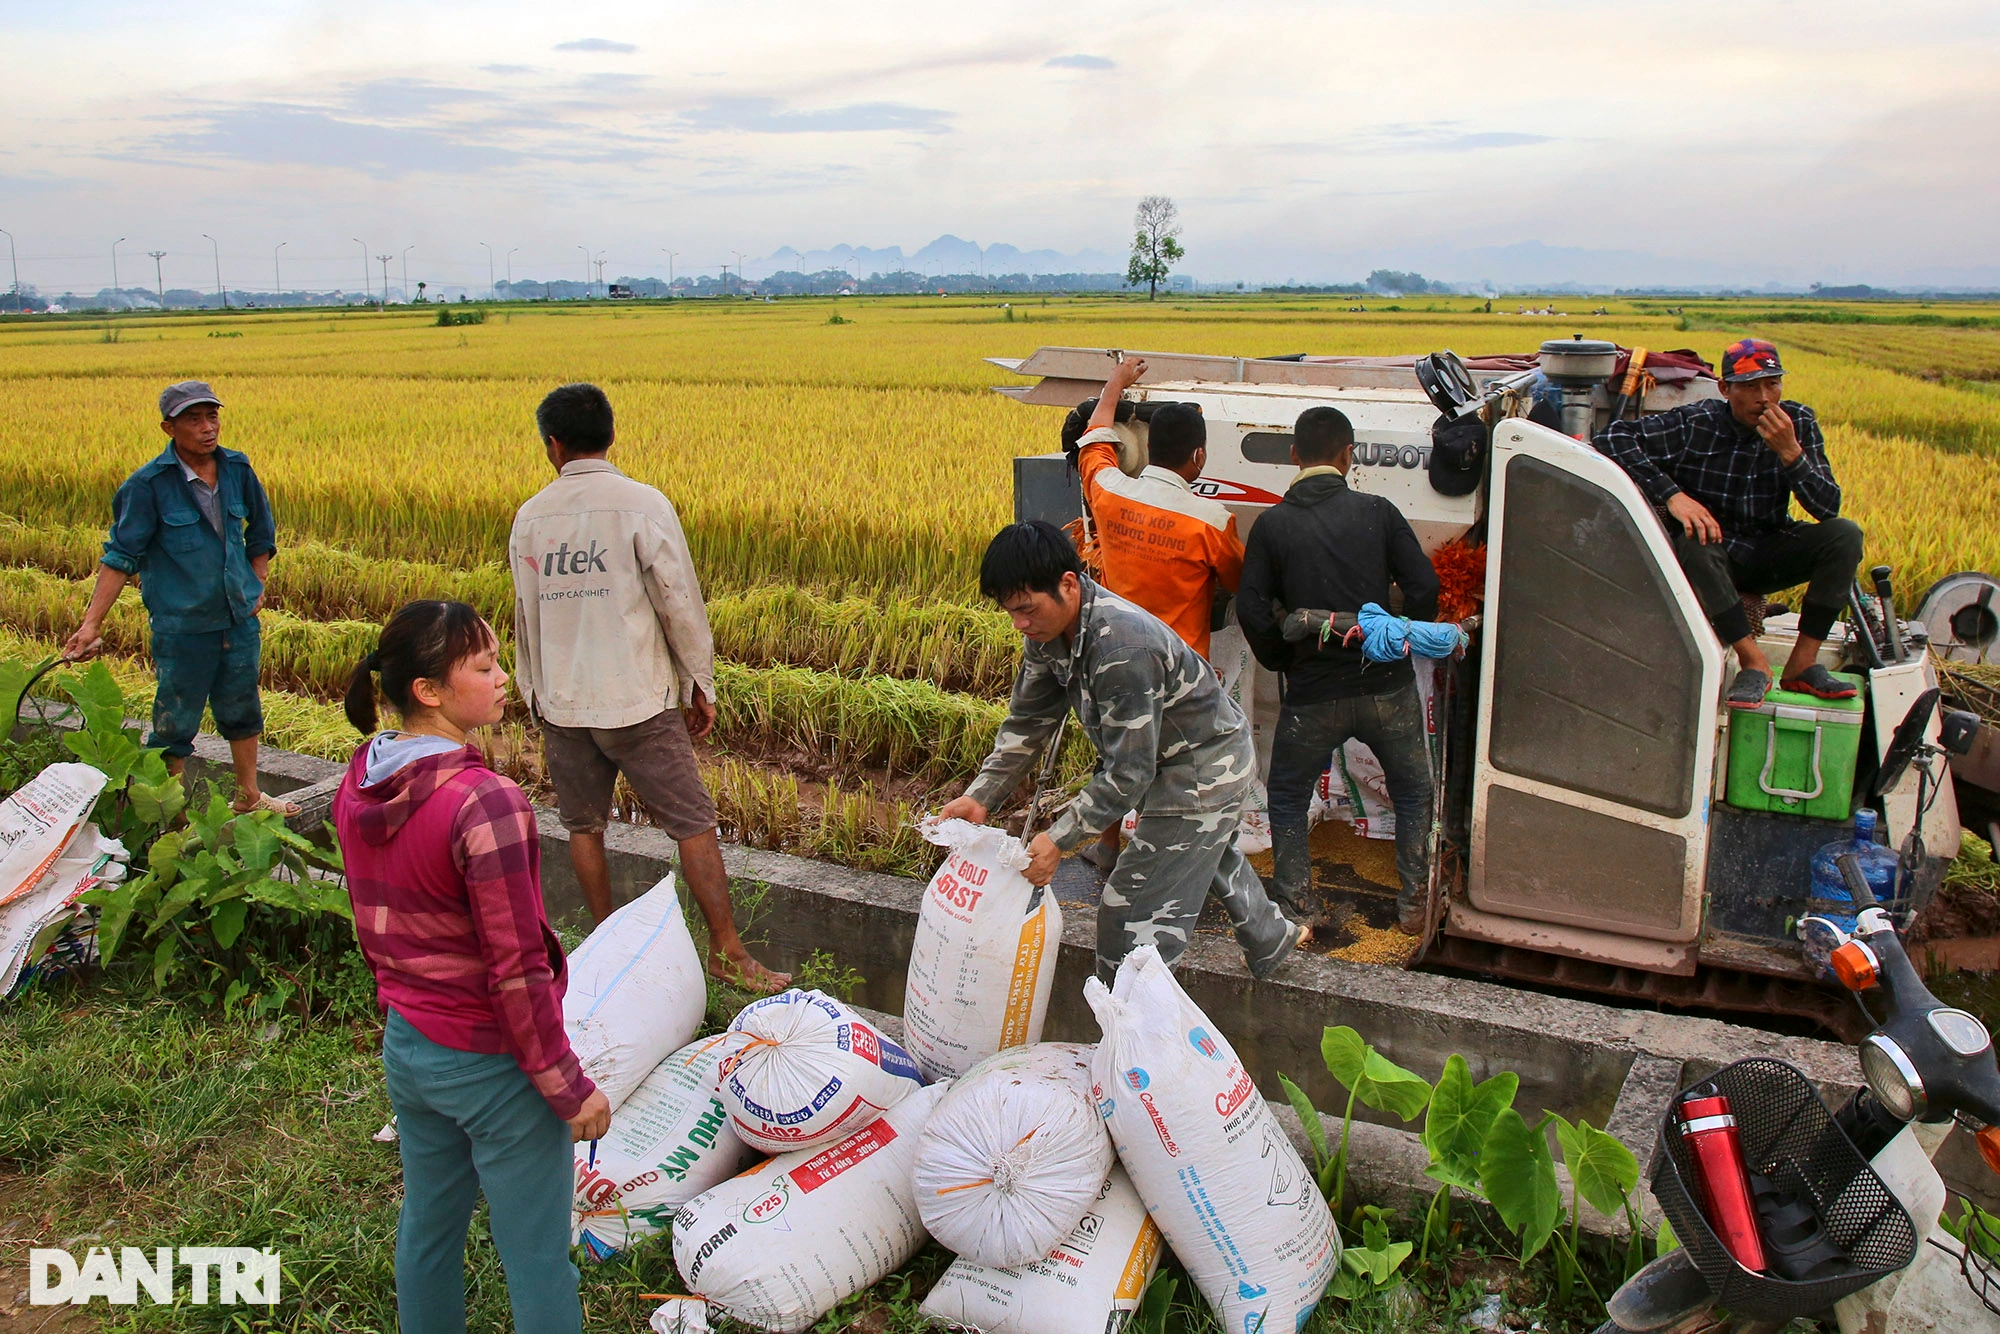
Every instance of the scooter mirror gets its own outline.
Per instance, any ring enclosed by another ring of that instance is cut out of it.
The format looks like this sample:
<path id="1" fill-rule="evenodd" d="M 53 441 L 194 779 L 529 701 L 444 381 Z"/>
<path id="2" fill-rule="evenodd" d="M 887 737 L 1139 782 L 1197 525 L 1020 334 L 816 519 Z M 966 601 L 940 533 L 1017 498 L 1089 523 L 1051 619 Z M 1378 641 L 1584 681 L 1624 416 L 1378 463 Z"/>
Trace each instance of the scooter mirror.
<path id="1" fill-rule="evenodd" d="M 1936 686 L 1924 691 L 1914 702 L 1897 728 L 1889 745 L 1885 751 L 1873 785 L 1873 794 L 1878 797 L 1897 787 L 1923 742 L 1933 714 L 1937 707 L 1940 693 Z"/>

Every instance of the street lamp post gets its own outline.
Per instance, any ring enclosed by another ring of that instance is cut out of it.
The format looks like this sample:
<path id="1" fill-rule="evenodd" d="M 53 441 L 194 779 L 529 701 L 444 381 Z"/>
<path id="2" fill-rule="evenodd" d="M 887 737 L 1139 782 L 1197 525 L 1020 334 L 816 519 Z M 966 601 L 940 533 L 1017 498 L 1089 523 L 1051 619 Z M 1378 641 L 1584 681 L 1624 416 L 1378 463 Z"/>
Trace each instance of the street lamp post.
<path id="1" fill-rule="evenodd" d="M 674 281 L 674 261 L 679 252 L 662 247 L 661 251 L 669 256 L 669 271 L 668 294 L 671 298 Z"/>
<path id="2" fill-rule="evenodd" d="M 407 271 L 407 256 L 410 249 L 414 249 L 414 245 L 406 247 L 401 253 L 402 287 L 405 301 L 409 301 L 409 285 Z"/>
<path id="3" fill-rule="evenodd" d="M 10 262 L 12 270 L 12 292 L 15 299 L 15 309 L 17 313 L 22 309 L 21 295 L 21 287 L 18 272 L 18 261 L 13 234 L 5 229 L 0 229 L 0 233 L 8 236 L 10 253 Z"/>
<path id="4" fill-rule="evenodd" d="M 492 247 L 488 243 L 482 242 L 477 243 L 488 250 L 489 270 L 489 293 L 493 294 L 494 284 L 494 256 Z"/>
<path id="5" fill-rule="evenodd" d="M 351 238 L 360 246 L 363 258 L 364 276 L 364 305 L 372 296 L 372 280 L 367 269 L 368 259 L 368 251 L 366 245 L 358 238 Z"/>
<path id="6" fill-rule="evenodd" d="M 121 237 L 113 242 L 111 251 L 112 274 L 113 278 L 112 290 L 114 304 L 117 300 L 119 295 L 119 282 L 117 272 L 117 246 L 128 238 Z"/>
<path id="7" fill-rule="evenodd" d="M 585 296 L 587 300 L 591 294 L 591 252 L 587 246 L 579 244 L 578 248 L 584 252 L 586 260 L 585 279 Z"/>
<path id="8" fill-rule="evenodd" d="M 165 310 L 163 277 L 161 267 L 161 261 L 166 251 L 147 251 L 150 257 L 154 258 L 156 265 L 156 281 L 158 297 L 161 311 Z"/>
<path id="9" fill-rule="evenodd" d="M 275 300 L 282 305 L 282 285 L 279 253 L 289 242 L 280 242 L 274 249 L 274 278 Z"/>
<path id="10" fill-rule="evenodd" d="M 223 309 L 228 309 L 226 291 L 223 287 L 219 264 L 219 245 L 211 235 L 203 233 L 203 239 L 210 239 L 214 256 L 215 271 L 219 298 Z"/>
<path id="11" fill-rule="evenodd" d="M 732 249 L 730 253 L 735 257 L 737 264 L 738 282 L 737 287 L 740 294 L 744 289 L 744 261 L 746 257 L 745 252 L 737 252 Z"/>

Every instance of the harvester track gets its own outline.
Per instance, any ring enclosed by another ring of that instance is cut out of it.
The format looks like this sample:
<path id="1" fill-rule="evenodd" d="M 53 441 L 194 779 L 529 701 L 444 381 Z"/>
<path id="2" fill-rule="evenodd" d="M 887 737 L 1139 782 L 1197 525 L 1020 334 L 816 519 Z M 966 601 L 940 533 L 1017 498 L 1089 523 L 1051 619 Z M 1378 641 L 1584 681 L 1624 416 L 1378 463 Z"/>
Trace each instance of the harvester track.
<path id="1" fill-rule="evenodd" d="M 1610 999 L 1635 1006 L 1654 1006 L 1713 1015 L 1778 1016 L 1807 1021 L 1842 1042 L 1857 1043 L 1872 1027 L 1848 996 L 1814 984 L 1705 964 L 1691 976 L 1674 976 L 1439 934 L 1418 967 L 1459 974 L 1491 977 Z"/>

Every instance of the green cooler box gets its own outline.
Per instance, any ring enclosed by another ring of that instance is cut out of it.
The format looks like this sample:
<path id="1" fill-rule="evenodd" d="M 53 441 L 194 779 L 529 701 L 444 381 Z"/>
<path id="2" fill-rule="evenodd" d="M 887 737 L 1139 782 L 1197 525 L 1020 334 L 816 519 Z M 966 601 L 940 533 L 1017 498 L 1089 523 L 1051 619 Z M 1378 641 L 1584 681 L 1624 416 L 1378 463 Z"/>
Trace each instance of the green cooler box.
<path id="1" fill-rule="evenodd" d="M 1823 700 L 1808 694 L 1774 689 L 1757 709 L 1731 709 L 1726 803 L 1737 808 L 1834 820 L 1848 819 L 1866 698 L 1861 677 L 1835 672 L 1836 678 L 1854 684 L 1861 693 L 1846 701 Z"/>

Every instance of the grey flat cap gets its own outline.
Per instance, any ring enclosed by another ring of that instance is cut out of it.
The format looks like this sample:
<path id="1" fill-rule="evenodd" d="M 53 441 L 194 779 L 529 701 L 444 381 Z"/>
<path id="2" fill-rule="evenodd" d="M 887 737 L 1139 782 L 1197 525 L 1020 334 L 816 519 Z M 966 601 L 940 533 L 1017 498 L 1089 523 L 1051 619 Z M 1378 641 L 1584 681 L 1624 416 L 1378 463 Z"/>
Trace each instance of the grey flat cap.
<path id="1" fill-rule="evenodd" d="M 219 407 L 223 405 L 206 382 L 190 380 L 172 384 L 161 392 L 159 400 L 160 411 L 163 420 L 170 420 L 189 408 L 201 404 L 213 404 Z"/>

